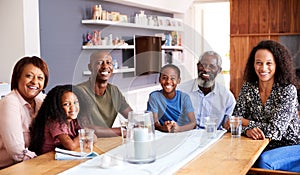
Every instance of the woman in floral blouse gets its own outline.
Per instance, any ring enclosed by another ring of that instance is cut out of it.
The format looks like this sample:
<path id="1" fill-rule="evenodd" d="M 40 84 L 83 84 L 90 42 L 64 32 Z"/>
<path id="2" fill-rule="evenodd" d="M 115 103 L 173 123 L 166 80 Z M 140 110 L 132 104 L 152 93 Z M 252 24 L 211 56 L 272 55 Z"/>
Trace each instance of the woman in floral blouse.
<path id="1" fill-rule="evenodd" d="M 297 97 L 295 69 L 293 67 L 292 59 L 287 50 L 284 46 L 274 41 L 267 40 L 260 42 L 257 46 L 253 48 L 249 56 L 244 73 L 244 78 L 245 82 L 242 87 L 233 114 L 234 115 L 243 117 L 242 121 L 243 125 L 243 133 L 248 137 L 255 139 L 263 139 L 267 138 L 271 139 L 269 144 L 256 163 L 256 166 L 268 169 L 276 169 L 300 172 L 300 122 L 297 109 L 298 103 Z"/>

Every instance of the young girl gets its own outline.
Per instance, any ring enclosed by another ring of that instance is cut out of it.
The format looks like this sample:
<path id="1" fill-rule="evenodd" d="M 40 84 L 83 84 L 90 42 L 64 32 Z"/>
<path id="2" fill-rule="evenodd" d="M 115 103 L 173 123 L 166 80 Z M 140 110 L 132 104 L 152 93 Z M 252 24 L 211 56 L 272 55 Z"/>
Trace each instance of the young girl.
<path id="1" fill-rule="evenodd" d="M 77 116 L 79 113 L 79 107 L 78 92 L 74 86 L 70 85 L 61 85 L 55 87 L 49 91 L 39 111 L 37 116 L 33 122 L 31 129 L 31 144 L 29 149 L 33 151 L 38 155 L 54 150 L 56 146 L 62 148 L 69 150 L 74 150 L 79 147 L 79 143 L 78 130 L 81 128 L 77 120 Z"/>
<path id="2" fill-rule="evenodd" d="M 168 64 L 161 68 L 160 76 L 159 77 L 159 81 L 162 87 L 162 90 L 155 91 L 150 93 L 149 97 L 147 110 L 152 111 L 154 119 L 156 129 L 165 132 L 180 132 L 190 130 L 195 128 L 196 124 L 195 116 L 194 115 L 194 110 L 190 98 L 187 94 L 180 91 L 176 90 L 177 84 L 181 83 L 180 82 L 180 69 L 176 66 L 172 64 Z"/>

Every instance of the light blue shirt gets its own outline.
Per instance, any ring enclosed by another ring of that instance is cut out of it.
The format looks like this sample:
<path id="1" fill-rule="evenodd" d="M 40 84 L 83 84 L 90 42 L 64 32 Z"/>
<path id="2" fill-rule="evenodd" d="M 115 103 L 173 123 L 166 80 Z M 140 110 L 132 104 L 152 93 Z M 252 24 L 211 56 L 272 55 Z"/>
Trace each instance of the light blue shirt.
<path id="1" fill-rule="evenodd" d="M 178 87 L 181 90 L 187 92 L 190 96 L 194 109 L 197 124 L 196 129 L 203 129 L 205 126 L 205 117 L 215 117 L 217 121 L 217 129 L 223 129 L 222 124 L 228 117 L 232 115 L 236 102 L 236 101 L 233 95 L 226 87 L 216 81 L 214 88 L 211 92 L 206 95 L 200 90 L 198 86 L 197 79 L 192 80 L 187 82 Z"/>
<path id="2" fill-rule="evenodd" d="M 189 95 L 180 91 L 176 90 L 176 94 L 174 98 L 170 99 L 168 99 L 163 95 L 162 90 L 158 90 L 151 93 L 150 93 L 148 102 L 147 106 L 147 110 L 151 111 L 158 114 L 158 118 L 161 125 L 163 125 L 165 121 L 174 121 L 180 126 L 185 125 L 190 122 L 190 121 L 187 116 L 189 112 L 194 112 L 194 111 Z"/>

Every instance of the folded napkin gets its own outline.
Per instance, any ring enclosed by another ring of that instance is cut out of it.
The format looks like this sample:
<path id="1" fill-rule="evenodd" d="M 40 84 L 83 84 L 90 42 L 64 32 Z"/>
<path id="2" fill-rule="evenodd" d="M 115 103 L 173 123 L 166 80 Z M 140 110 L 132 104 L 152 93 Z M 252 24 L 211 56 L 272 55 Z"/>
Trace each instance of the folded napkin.
<path id="1" fill-rule="evenodd" d="M 82 153 L 80 152 L 65 150 L 66 149 L 55 148 L 55 160 L 72 160 L 81 159 L 92 158 L 98 156 L 98 154 L 96 152 L 86 153 L 82 155 Z"/>

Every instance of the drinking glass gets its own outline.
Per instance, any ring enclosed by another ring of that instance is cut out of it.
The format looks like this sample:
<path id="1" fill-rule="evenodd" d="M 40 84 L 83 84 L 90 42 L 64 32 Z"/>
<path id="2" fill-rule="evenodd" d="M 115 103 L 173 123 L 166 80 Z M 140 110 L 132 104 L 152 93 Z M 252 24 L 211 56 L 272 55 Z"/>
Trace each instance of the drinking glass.
<path id="1" fill-rule="evenodd" d="M 205 127 L 207 135 L 207 138 L 211 139 L 215 138 L 217 129 L 217 118 L 209 116 L 205 117 Z"/>
<path id="2" fill-rule="evenodd" d="M 96 130 L 90 129 L 80 129 L 78 130 L 79 136 L 80 147 L 81 155 L 84 156 L 89 153 L 93 152 L 93 147 L 94 131 Z"/>
<path id="3" fill-rule="evenodd" d="M 241 117 L 233 116 L 230 117 L 230 121 L 231 137 L 234 138 L 240 138 L 242 129 L 242 121 Z"/>
<path id="4" fill-rule="evenodd" d="M 120 128 L 121 129 L 122 143 L 125 143 L 126 139 L 126 135 L 128 123 L 128 119 L 124 118 L 123 116 L 119 116 Z"/>

